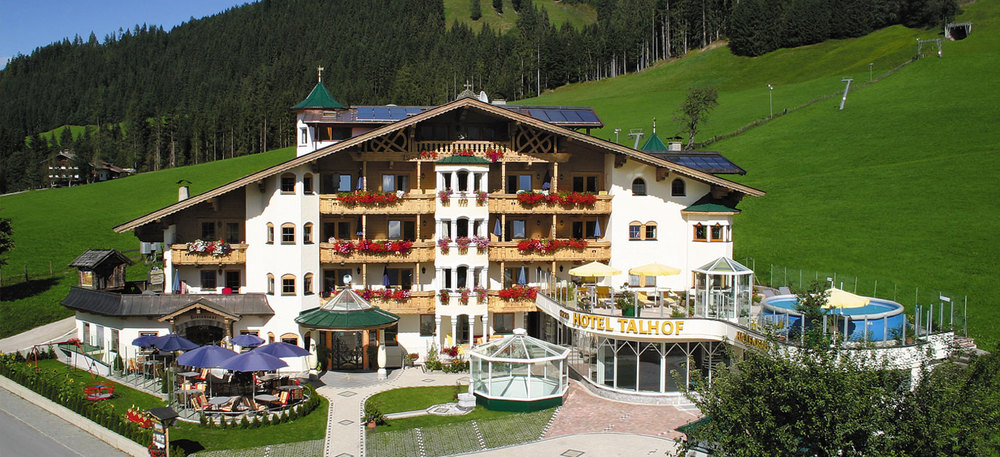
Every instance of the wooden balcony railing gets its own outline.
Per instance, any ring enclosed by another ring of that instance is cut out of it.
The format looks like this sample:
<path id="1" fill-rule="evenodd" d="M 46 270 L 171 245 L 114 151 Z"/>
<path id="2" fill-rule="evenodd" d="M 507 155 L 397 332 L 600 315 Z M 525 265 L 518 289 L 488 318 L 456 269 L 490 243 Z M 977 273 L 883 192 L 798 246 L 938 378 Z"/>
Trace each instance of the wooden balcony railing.
<path id="1" fill-rule="evenodd" d="M 435 209 L 435 195 L 430 194 L 407 195 L 398 201 L 390 204 L 346 204 L 337 199 L 337 195 L 331 194 L 322 194 L 320 198 L 320 214 L 329 215 L 389 214 L 420 214 L 433 213 Z"/>
<path id="2" fill-rule="evenodd" d="M 174 244 L 170 246 L 172 253 L 171 260 L 174 265 L 226 265 L 245 264 L 247 244 L 230 244 L 231 250 L 227 255 L 218 256 L 208 253 L 193 253 L 188 251 L 186 244 Z"/>
<path id="3" fill-rule="evenodd" d="M 597 201 L 593 206 L 573 205 L 565 205 L 558 203 L 542 203 L 527 205 L 519 201 L 516 194 L 490 194 L 488 202 L 490 213 L 523 214 L 535 213 L 558 214 L 610 214 L 612 209 L 612 195 L 597 195 Z"/>
<path id="4" fill-rule="evenodd" d="M 490 262 L 501 261 L 530 262 L 535 261 L 606 261 L 610 259 L 610 242 L 604 241 L 600 242 L 589 242 L 587 247 L 582 249 L 562 248 L 553 251 L 542 253 L 537 251 L 523 252 L 517 248 L 517 242 L 498 242 L 491 245 L 488 252 L 488 258 Z"/>
<path id="5" fill-rule="evenodd" d="M 327 264 L 368 263 L 410 263 L 434 261 L 435 245 L 433 241 L 419 241 L 414 243 L 410 251 L 404 254 L 396 253 L 382 253 L 354 251 L 348 254 L 342 254 L 336 251 L 334 243 L 320 243 L 320 263 Z"/>
<path id="6" fill-rule="evenodd" d="M 525 298 L 508 300 L 500 298 L 497 291 L 491 290 L 488 294 L 488 309 L 492 312 L 530 312 L 537 311 L 534 300 Z"/>
<path id="7" fill-rule="evenodd" d="M 471 152 L 474 156 L 497 162 L 564 162 L 569 160 L 569 153 L 554 153 L 548 150 L 535 152 L 546 152 L 544 160 L 540 160 L 539 156 L 534 156 L 517 151 L 513 149 L 510 142 L 461 140 L 457 141 L 421 141 L 416 143 L 417 159 L 434 160 L 454 155 L 463 151 Z"/>

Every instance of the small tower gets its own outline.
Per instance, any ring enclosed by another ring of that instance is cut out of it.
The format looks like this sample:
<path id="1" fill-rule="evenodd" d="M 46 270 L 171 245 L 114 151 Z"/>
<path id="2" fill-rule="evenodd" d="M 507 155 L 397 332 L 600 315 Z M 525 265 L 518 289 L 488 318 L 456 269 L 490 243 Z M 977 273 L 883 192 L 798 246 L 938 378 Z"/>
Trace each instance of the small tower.
<path id="1" fill-rule="evenodd" d="M 91 249 L 77 257 L 69 266 L 77 268 L 79 273 L 79 287 L 98 290 L 119 290 L 125 288 L 125 271 L 127 266 L 133 265 L 132 261 L 117 250 L 111 249 L 97 250 Z"/>
<path id="2" fill-rule="evenodd" d="M 318 149 L 338 142 L 351 136 L 351 129 L 336 125 L 348 108 L 333 98 L 322 82 L 322 73 L 325 67 L 319 66 L 317 70 L 318 79 L 317 83 L 307 97 L 302 101 L 290 108 L 296 114 L 297 150 L 297 157 Z"/>

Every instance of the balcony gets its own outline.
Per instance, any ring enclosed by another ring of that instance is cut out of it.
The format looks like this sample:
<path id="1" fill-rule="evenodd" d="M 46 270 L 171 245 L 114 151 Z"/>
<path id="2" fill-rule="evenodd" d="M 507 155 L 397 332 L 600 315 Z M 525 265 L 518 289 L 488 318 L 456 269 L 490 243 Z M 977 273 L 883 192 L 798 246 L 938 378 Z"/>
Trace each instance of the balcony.
<path id="1" fill-rule="evenodd" d="M 433 161 L 462 152 L 494 162 L 565 162 L 569 160 L 569 153 L 555 153 L 549 150 L 535 152 L 546 152 L 544 161 L 538 157 L 516 151 L 509 142 L 459 140 L 457 141 L 420 141 L 416 143 L 417 158 L 421 160 L 428 160 Z"/>
<path id="2" fill-rule="evenodd" d="M 589 242 L 586 248 L 581 249 L 566 247 L 546 252 L 540 252 L 536 250 L 524 251 L 517 249 L 518 242 L 498 242 L 491 245 L 488 252 L 488 258 L 490 262 L 507 261 L 514 262 L 551 261 L 606 261 L 610 259 L 610 253 L 611 243 L 606 241 L 596 242 Z"/>
<path id="3" fill-rule="evenodd" d="M 389 312 L 396 314 L 431 314 L 435 313 L 436 297 L 435 291 L 412 291 L 409 299 L 399 300 L 376 298 L 370 300 L 371 304 Z M 324 298 L 321 304 L 325 304 L 330 298 Z"/>
<path id="4" fill-rule="evenodd" d="M 555 202 L 543 202 L 532 204 L 528 204 L 519 200 L 517 194 L 490 194 L 488 202 L 490 213 L 504 214 L 536 214 L 540 213 L 553 214 L 610 214 L 612 209 L 611 195 L 596 195 L 597 201 L 592 205 L 570 204 L 571 205 Z"/>
<path id="5" fill-rule="evenodd" d="M 405 195 L 394 203 L 371 204 L 362 203 L 350 204 L 338 199 L 337 195 L 323 193 L 320 197 L 320 214 L 327 215 L 343 215 L 380 214 L 420 214 L 433 213 L 435 209 L 435 195 L 431 194 Z"/>
<path id="6" fill-rule="evenodd" d="M 535 304 L 535 300 L 526 298 L 518 299 L 503 299 L 499 297 L 498 291 L 492 290 L 488 293 L 488 307 L 490 312 L 498 313 L 521 312 L 530 312 L 537 311 Z"/>
<path id="7" fill-rule="evenodd" d="M 327 264 L 370 263 L 413 263 L 434 261 L 435 245 L 433 241 L 415 241 L 407 253 L 362 251 L 355 249 L 346 254 L 340 253 L 336 248 L 336 243 L 320 243 L 320 263 Z"/>
<path id="8" fill-rule="evenodd" d="M 193 265 L 197 266 L 210 265 L 230 265 L 245 264 L 247 244 L 230 244 L 231 251 L 224 255 L 215 255 L 211 253 L 195 252 L 189 252 L 186 244 L 174 244 L 170 246 L 171 252 L 171 262 L 175 265 Z"/>

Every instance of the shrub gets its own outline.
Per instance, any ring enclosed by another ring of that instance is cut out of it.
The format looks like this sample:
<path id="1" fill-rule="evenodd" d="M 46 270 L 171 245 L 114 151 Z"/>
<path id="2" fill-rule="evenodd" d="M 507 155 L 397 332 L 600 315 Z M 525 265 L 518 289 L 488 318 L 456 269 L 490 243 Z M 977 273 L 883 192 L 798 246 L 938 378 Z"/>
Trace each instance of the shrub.
<path id="1" fill-rule="evenodd" d="M 244 415 L 240 421 L 238 426 L 242 429 L 247 429 L 249 426 L 249 421 L 246 415 Z"/>
<path id="2" fill-rule="evenodd" d="M 380 409 L 380 404 L 377 402 L 368 401 L 365 403 L 363 421 L 365 423 L 373 422 L 377 425 L 385 425 L 387 422 L 384 415 Z"/>

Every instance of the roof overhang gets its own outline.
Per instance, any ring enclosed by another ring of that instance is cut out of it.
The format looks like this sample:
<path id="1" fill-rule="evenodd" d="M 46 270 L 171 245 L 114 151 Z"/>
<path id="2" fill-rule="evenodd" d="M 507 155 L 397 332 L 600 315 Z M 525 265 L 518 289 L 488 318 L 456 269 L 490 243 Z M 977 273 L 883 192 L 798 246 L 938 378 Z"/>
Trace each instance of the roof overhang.
<path id="1" fill-rule="evenodd" d="M 248 175 L 200 194 L 170 205 L 114 227 L 114 232 L 123 233 L 165 217 L 215 197 L 257 182 L 290 169 L 308 164 L 320 158 L 360 145 L 365 142 L 446 113 L 463 108 L 472 108 L 559 135 L 578 141 L 639 162 L 748 195 L 755 196 L 762 196 L 766 193 L 757 189 L 655 157 L 637 150 L 566 128 L 558 126 L 497 106 L 482 102 L 473 98 L 464 98 L 436 107 L 397 122 L 387 125 Z"/>
<path id="2" fill-rule="evenodd" d="M 224 311 L 216 307 L 209 301 L 203 298 L 202 298 L 184 307 L 163 316 L 157 319 L 160 322 L 168 321 L 190 311 L 194 311 L 199 312 L 203 310 L 221 317 L 227 320 L 237 321 L 240 320 L 241 316 Z"/>

